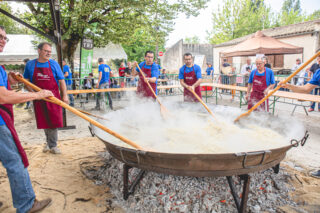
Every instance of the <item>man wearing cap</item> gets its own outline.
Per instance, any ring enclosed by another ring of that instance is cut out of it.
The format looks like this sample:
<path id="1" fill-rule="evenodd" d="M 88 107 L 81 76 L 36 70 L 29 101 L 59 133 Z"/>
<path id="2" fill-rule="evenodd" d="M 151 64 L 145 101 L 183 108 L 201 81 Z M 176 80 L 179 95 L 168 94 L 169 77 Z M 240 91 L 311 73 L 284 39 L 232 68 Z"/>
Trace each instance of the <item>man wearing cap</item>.
<path id="1" fill-rule="evenodd" d="M 6 169 L 10 184 L 12 196 L 13 206 L 17 209 L 16 213 L 31 213 L 38 212 L 47 207 L 51 202 L 50 198 L 45 200 L 39 201 L 36 198 L 33 190 L 32 185 L 27 168 L 29 164 L 28 161 L 27 156 L 21 144 L 14 126 L 13 104 L 21 103 L 34 100 L 37 100 L 53 96 L 52 91 L 44 90 L 34 93 L 25 93 L 15 92 L 11 90 L 11 85 L 17 83 L 11 75 L 8 76 L 3 66 L 0 66 L 0 145 L 0 160 L 2 164 Z M 4 27 L 0 26 L 0 52 L 2 52 L 8 40 Z M 3 205 L 0 201 L 0 207 Z"/>
<path id="2" fill-rule="evenodd" d="M 26 65 L 24 73 L 24 77 L 31 82 L 42 89 L 46 89 L 52 91 L 55 97 L 63 101 L 68 104 L 69 103 L 66 86 L 63 73 L 59 64 L 55 60 L 50 59 L 52 50 L 52 45 L 47 42 L 43 42 L 38 45 L 38 59 L 30 60 Z M 58 128 L 63 127 L 63 122 L 62 107 L 53 103 L 48 102 L 43 100 L 37 100 L 33 102 L 37 126 L 38 129 L 44 129 L 46 137 L 46 144 L 42 152 L 47 152 L 49 151 L 54 154 L 59 154 L 62 152 L 57 148 L 58 134 Z M 33 90 L 27 87 L 31 91 Z"/>

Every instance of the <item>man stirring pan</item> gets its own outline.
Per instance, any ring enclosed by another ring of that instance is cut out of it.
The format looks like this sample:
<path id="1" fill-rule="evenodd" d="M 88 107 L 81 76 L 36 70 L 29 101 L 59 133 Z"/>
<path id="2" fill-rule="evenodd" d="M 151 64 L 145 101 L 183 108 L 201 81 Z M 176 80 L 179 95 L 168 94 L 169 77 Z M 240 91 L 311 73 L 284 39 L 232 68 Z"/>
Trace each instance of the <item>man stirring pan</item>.
<path id="1" fill-rule="evenodd" d="M 139 65 L 140 68 L 144 74 L 145 78 L 143 78 L 138 67 L 136 69 L 137 63 L 138 62 L 134 62 L 134 66 L 132 72 L 132 76 L 140 75 L 139 76 L 139 80 L 137 90 L 137 95 L 141 97 L 150 98 L 156 99 L 155 98 L 152 92 L 148 86 L 147 83 L 148 81 L 153 90 L 157 95 L 157 79 L 159 75 L 159 68 L 157 64 L 153 61 L 154 59 L 154 53 L 151 51 L 146 51 L 145 56 L 145 61 L 141 62 Z"/>
<path id="2" fill-rule="evenodd" d="M 275 85 L 275 81 L 273 71 L 270 69 L 265 67 L 263 62 L 261 58 L 257 58 L 256 63 L 257 69 L 253 70 L 250 74 L 249 80 L 248 83 L 246 99 L 248 100 L 248 109 L 251 109 L 253 106 L 267 95 L 269 91 L 273 89 Z M 265 102 L 264 102 L 256 109 L 260 111 L 265 111 L 266 109 Z M 268 100 L 267 101 L 267 111 L 269 111 Z"/>
<path id="3" fill-rule="evenodd" d="M 2 164 L 6 169 L 10 184 L 12 196 L 13 206 L 17 209 L 17 213 L 31 213 L 38 212 L 47 207 L 51 202 L 51 198 L 41 201 L 37 200 L 34 192 L 27 168 L 29 164 L 28 161 L 27 156 L 21 144 L 14 125 L 13 104 L 21 103 L 38 99 L 46 98 L 54 95 L 46 89 L 35 93 L 25 93 L 15 92 L 10 89 L 10 85 L 17 83 L 11 75 L 8 76 L 6 72 L 2 66 L 0 66 L 0 144 L 0 160 Z M 8 40 L 4 27 L 0 26 L 0 52 L 2 52 Z M 3 205 L 0 201 L 0 207 Z"/>
<path id="4" fill-rule="evenodd" d="M 179 71 L 179 75 L 180 83 L 184 88 L 184 101 L 191 102 L 199 102 L 199 101 L 187 88 L 194 91 L 201 99 L 201 93 L 200 84 L 202 79 L 200 66 L 193 64 L 193 60 L 192 55 L 191 53 L 185 53 L 184 55 L 184 59 L 185 65 L 182 66 Z"/>
<path id="5" fill-rule="evenodd" d="M 55 61 L 49 58 L 51 57 L 52 45 L 46 42 L 38 44 L 38 59 L 31 60 L 27 63 L 25 68 L 24 77 L 40 88 L 49 90 L 53 93 L 56 98 L 60 99 L 66 103 L 69 103 L 66 86 L 63 73 L 59 64 Z M 39 129 L 44 129 L 47 144 L 46 144 L 42 152 L 47 152 L 49 151 L 54 154 L 59 154 L 62 152 L 57 148 L 58 132 L 58 128 L 63 127 L 62 107 L 53 103 L 50 103 L 43 100 L 34 101 L 34 107 L 36 119 L 37 127 Z M 27 88 L 31 91 L 33 89 Z"/>

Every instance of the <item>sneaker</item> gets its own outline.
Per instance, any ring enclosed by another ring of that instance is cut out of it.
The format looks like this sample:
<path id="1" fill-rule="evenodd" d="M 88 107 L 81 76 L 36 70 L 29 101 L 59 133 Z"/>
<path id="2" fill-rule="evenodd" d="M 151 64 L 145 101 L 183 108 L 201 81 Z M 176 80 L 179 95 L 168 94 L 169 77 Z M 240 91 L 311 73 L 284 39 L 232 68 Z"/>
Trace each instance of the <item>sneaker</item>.
<path id="1" fill-rule="evenodd" d="M 43 149 L 44 154 L 45 153 L 49 151 L 50 151 L 50 149 L 48 145 L 46 143 Z"/>
<path id="2" fill-rule="evenodd" d="M 54 154 L 61 154 L 61 153 L 60 149 L 56 147 L 52 147 L 50 150 L 51 153 Z"/>
<path id="3" fill-rule="evenodd" d="M 97 106 L 92 109 L 94 110 L 100 110 L 100 106 Z"/>
<path id="4" fill-rule="evenodd" d="M 311 176 L 316 178 L 320 178 L 320 170 L 319 170 L 315 172 L 313 172 L 312 171 Z"/>
<path id="5" fill-rule="evenodd" d="M 315 110 L 313 108 L 309 108 L 308 112 L 311 112 Z"/>
<path id="6" fill-rule="evenodd" d="M 52 199 L 50 198 L 47 199 L 39 201 L 36 199 L 35 198 L 34 203 L 32 207 L 28 212 L 29 213 L 33 213 L 38 212 L 49 206 L 50 203 L 51 205 Z"/>

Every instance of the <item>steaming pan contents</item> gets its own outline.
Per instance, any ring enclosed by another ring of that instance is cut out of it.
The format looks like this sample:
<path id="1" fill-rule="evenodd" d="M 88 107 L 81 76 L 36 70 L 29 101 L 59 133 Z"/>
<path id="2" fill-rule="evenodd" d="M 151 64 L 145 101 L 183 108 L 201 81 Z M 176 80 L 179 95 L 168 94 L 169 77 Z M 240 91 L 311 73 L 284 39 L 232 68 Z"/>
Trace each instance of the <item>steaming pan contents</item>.
<path id="1" fill-rule="evenodd" d="M 166 103 L 171 114 L 169 119 L 164 120 L 159 113 L 159 106 L 151 102 L 143 104 L 135 105 L 119 110 L 110 112 L 103 116 L 111 121 L 98 120 L 102 123 L 114 131 L 126 137 L 145 148 L 150 148 L 158 152 L 173 153 L 207 154 L 232 153 L 266 150 L 287 146 L 292 138 L 301 138 L 304 133 L 304 128 L 302 124 L 290 118 L 272 116 L 266 113 L 254 113 L 249 117 L 244 119 L 238 124 L 233 123 L 234 119 L 241 113 L 241 109 L 223 106 L 209 105 L 215 115 L 215 119 L 210 116 L 200 104 L 194 103 L 179 103 L 181 104 Z M 101 138 L 116 145 L 125 147 L 132 148 L 118 139 L 99 129 L 95 129 L 95 133 Z"/>

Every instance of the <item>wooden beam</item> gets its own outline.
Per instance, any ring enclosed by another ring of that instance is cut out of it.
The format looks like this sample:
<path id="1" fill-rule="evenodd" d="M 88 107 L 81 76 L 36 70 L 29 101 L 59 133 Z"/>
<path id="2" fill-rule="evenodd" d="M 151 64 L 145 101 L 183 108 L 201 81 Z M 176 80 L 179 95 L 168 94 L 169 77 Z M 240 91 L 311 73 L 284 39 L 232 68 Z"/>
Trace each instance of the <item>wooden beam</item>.
<path id="1" fill-rule="evenodd" d="M 41 31 L 25 22 L 18 18 L 14 16 L 8 12 L 0 8 L 0 13 L 2 13 L 12 19 L 18 22 L 28 28 L 34 31 L 47 38 L 53 42 L 56 43 L 56 38 Z"/>

